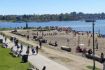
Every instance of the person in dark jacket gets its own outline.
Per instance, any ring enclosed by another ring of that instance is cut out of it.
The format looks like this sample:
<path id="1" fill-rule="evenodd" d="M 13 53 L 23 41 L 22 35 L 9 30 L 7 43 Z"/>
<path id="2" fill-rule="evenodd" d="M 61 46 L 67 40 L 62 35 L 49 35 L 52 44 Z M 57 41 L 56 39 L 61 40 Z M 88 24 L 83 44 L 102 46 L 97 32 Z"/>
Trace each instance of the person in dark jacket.
<path id="1" fill-rule="evenodd" d="M 42 43 L 39 39 L 39 43 L 40 49 L 42 47 Z"/>
<path id="2" fill-rule="evenodd" d="M 21 47 L 20 45 L 21 48 L 21 52 L 23 49 L 23 45 L 21 43 Z"/>
<path id="3" fill-rule="evenodd" d="M 35 52 L 35 50 L 33 46 L 31 48 L 32 54 L 36 53 Z"/>
<path id="4" fill-rule="evenodd" d="M 91 48 L 90 50 L 89 48 L 88 53 L 88 55 L 91 55 L 93 53 Z"/>
<path id="5" fill-rule="evenodd" d="M 46 70 L 46 66 L 43 66 L 42 70 Z"/>
<path id="6" fill-rule="evenodd" d="M 36 54 L 38 54 L 38 49 L 39 49 L 37 45 L 36 47 Z"/>
<path id="7" fill-rule="evenodd" d="M 104 54 L 102 52 L 100 57 L 101 59 L 102 64 L 104 61 Z"/>
<path id="8" fill-rule="evenodd" d="M 27 55 L 29 55 L 29 49 L 30 47 L 28 45 L 26 52 Z"/>

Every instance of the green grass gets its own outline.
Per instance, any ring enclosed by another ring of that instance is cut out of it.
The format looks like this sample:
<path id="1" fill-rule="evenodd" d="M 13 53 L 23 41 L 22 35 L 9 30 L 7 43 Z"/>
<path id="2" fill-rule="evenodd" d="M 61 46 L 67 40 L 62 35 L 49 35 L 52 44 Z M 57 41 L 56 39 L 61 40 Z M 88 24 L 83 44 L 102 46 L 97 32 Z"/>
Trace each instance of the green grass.
<path id="1" fill-rule="evenodd" d="M 13 57 L 9 54 L 10 50 L 11 49 L 1 48 L 1 43 L 0 45 L 0 70 L 27 70 L 29 67 L 29 63 L 20 63 L 21 61 L 21 59 L 17 57 Z"/>
<path id="2" fill-rule="evenodd" d="M 87 66 L 88 69 L 92 70 L 93 68 L 93 66 Z M 102 70 L 96 67 L 96 69 L 94 70 Z"/>

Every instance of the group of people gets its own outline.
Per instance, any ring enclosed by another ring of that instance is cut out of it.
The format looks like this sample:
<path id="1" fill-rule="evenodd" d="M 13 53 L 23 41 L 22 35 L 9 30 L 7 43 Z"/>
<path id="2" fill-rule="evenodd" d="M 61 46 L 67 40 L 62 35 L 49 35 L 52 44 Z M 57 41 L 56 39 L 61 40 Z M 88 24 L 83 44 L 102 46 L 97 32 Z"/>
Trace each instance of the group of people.
<path id="1" fill-rule="evenodd" d="M 31 50 L 32 54 L 32 55 L 37 54 L 38 54 L 38 51 L 39 47 L 37 45 L 36 47 L 30 46 L 32 47 L 28 46 L 26 52 L 27 55 L 29 55 Z"/>
<path id="2" fill-rule="evenodd" d="M 92 56 L 93 56 L 93 52 L 92 49 L 88 49 L 88 50 L 85 48 L 82 49 L 80 46 L 77 46 L 76 51 L 78 53 L 82 53 L 82 56 L 87 56 L 85 55 Z M 104 53 L 102 53 L 101 52 L 100 57 L 97 58 L 99 58 L 101 63 L 105 62 Z M 94 59 L 96 57 L 95 55 Z"/>
<path id="3" fill-rule="evenodd" d="M 88 55 L 92 55 L 93 52 L 92 49 L 88 49 L 88 51 L 86 48 L 82 48 L 79 46 L 77 46 L 76 51 L 78 53 L 82 53 L 84 56 L 87 52 Z"/>
<path id="4" fill-rule="evenodd" d="M 11 49 L 11 52 L 15 54 L 16 56 L 29 55 L 31 51 L 33 56 L 33 54 L 38 54 L 38 46 L 35 47 L 31 46 L 28 45 L 26 49 L 27 50 L 23 50 L 26 48 L 24 48 L 22 42 L 20 45 L 18 39 L 14 38 L 13 40 L 15 47 L 14 45 Z"/>
<path id="5" fill-rule="evenodd" d="M 18 45 L 20 44 L 16 45 L 15 46 L 11 48 L 11 52 L 17 56 L 27 55 L 31 54 L 29 53 L 32 52 L 32 55 L 37 54 L 38 54 L 38 46 L 35 47 L 31 46 L 32 47 L 28 46 L 27 46 L 26 50 L 22 50 L 26 48 L 23 48 L 23 45 L 22 44 Z"/>

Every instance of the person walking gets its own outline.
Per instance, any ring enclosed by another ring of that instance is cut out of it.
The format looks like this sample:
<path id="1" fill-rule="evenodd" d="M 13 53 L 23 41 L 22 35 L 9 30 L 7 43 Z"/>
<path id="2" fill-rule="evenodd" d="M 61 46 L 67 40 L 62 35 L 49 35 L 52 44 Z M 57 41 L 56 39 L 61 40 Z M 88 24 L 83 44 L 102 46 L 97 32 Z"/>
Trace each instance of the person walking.
<path id="1" fill-rule="evenodd" d="M 35 50 L 33 46 L 31 48 L 32 54 L 35 54 Z"/>
<path id="2" fill-rule="evenodd" d="M 42 47 L 42 43 L 39 39 L 39 43 L 40 49 Z"/>
<path id="3" fill-rule="evenodd" d="M 21 43 L 21 47 L 20 45 L 21 48 L 21 52 L 23 49 L 23 45 Z"/>
<path id="4" fill-rule="evenodd" d="M 101 59 L 102 64 L 104 61 L 104 54 L 102 52 L 100 57 Z"/>
<path id="5" fill-rule="evenodd" d="M 46 70 L 46 66 L 43 66 L 42 70 Z"/>
<path id="6" fill-rule="evenodd" d="M 90 37 L 88 40 L 88 46 L 90 46 Z"/>
<path id="7" fill-rule="evenodd" d="M 88 53 L 88 55 L 91 55 L 93 53 L 91 48 L 90 50 L 89 48 Z"/>
<path id="8" fill-rule="evenodd" d="M 30 47 L 28 45 L 26 52 L 27 55 L 29 55 L 29 49 Z"/>
<path id="9" fill-rule="evenodd" d="M 38 54 L 38 49 L 39 49 L 37 45 L 36 47 L 36 54 Z"/>
<path id="10" fill-rule="evenodd" d="M 96 48 L 98 51 L 98 42 L 96 42 Z"/>

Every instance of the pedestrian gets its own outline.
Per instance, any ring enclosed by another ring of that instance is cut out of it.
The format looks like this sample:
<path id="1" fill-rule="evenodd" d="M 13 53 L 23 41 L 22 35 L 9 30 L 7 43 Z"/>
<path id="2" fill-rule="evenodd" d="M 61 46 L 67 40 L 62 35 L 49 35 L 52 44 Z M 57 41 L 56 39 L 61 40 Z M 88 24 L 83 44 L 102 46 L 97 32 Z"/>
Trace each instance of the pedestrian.
<path id="1" fill-rule="evenodd" d="M 33 46 L 31 47 L 32 53 L 33 55 L 35 52 L 35 50 Z"/>
<path id="2" fill-rule="evenodd" d="M 16 38 L 15 42 L 15 46 L 19 45 L 18 44 L 18 40 Z"/>
<path id="3" fill-rule="evenodd" d="M 90 50 L 89 48 L 88 53 L 88 55 L 91 55 L 93 53 L 91 48 Z"/>
<path id="4" fill-rule="evenodd" d="M 21 54 L 22 52 L 22 50 L 20 50 L 18 55 L 19 57 L 23 55 Z"/>
<path id="5" fill-rule="evenodd" d="M 102 52 L 100 57 L 101 59 L 102 64 L 104 61 L 104 54 Z"/>
<path id="6" fill-rule="evenodd" d="M 37 37 L 39 33 L 37 31 Z"/>
<path id="7" fill-rule="evenodd" d="M 21 43 L 21 47 L 20 45 L 21 48 L 21 52 L 23 49 L 23 45 Z"/>
<path id="8" fill-rule="evenodd" d="M 8 48 L 8 44 L 6 42 L 5 44 L 5 48 Z"/>
<path id="9" fill-rule="evenodd" d="M 29 35 L 27 35 L 27 40 L 29 40 Z"/>
<path id="10" fill-rule="evenodd" d="M 98 42 L 96 42 L 96 48 L 98 51 Z"/>
<path id="11" fill-rule="evenodd" d="M 36 46 L 36 54 L 38 54 L 38 46 Z"/>
<path id="12" fill-rule="evenodd" d="M 46 66 L 43 66 L 42 70 L 46 70 Z"/>
<path id="13" fill-rule="evenodd" d="M 39 43 L 40 49 L 42 47 L 42 43 L 39 39 Z"/>
<path id="14" fill-rule="evenodd" d="M 29 56 L 29 47 L 30 49 L 29 44 L 26 51 L 27 56 L 28 54 Z"/>
<path id="15" fill-rule="evenodd" d="M 17 45 L 17 49 L 18 51 L 20 47 L 17 43 L 16 47 Z"/>
<path id="16" fill-rule="evenodd" d="M 88 46 L 90 46 L 90 37 L 88 40 Z"/>

